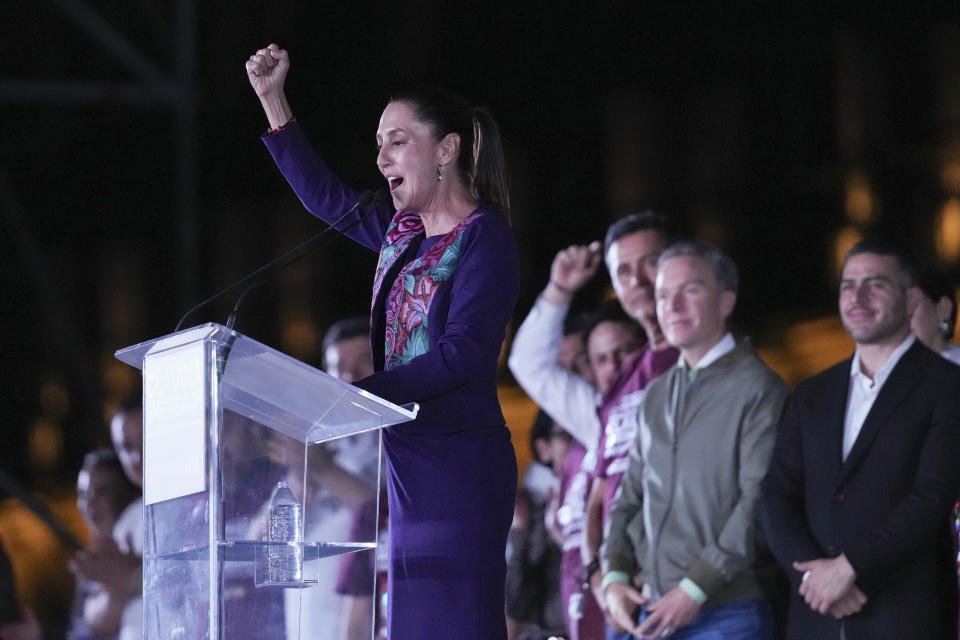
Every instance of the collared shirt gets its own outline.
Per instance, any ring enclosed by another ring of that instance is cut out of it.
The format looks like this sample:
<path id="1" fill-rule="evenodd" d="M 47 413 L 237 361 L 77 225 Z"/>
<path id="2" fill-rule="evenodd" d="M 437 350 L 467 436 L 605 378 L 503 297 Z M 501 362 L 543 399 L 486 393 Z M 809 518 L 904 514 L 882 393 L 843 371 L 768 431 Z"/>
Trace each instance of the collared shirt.
<path id="1" fill-rule="evenodd" d="M 735 348 L 736 343 L 731 333 L 727 332 L 698 362 L 696 366 L 688 369 L 688 366 L 681 353 L 678 364 L 681 370 L 684 370 L 691 382 L 695 377 L 697 372 L 715 362 Z"/>
<path id="2" fill-rule="evenodd" d="M 956 364 L 960 365 L 960 346 L 954 344 L 950 344 L 945 350 L 941 352 L 941 356 L 947 359 Z"/>
<path id="3" fill-rule="evenodd" d="M 916 339 L 912 331 L 903 342 L 897 347 L 884 364 L 874 375 L 872 380 L 861 370 L 859 346 L 854 355 L 851 367 L 850 382 L 844 426 L 842 449 L 842 459 L 846 460 L 879 393 L 892 371 L 904 353 L 912 346 Z"/>

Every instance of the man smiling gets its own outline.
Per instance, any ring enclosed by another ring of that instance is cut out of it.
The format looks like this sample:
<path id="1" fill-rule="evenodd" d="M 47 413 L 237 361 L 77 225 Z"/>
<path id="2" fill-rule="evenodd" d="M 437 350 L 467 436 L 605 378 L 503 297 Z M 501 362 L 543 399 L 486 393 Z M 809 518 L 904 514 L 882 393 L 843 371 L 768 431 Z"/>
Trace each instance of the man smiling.
<path id="1" fill-rule="evenodd" d="M 754 504 L 774 445 L 775 427 L 787 394 L 786 384 L 755 356 L 748 341 L 736 342 L 725 326 L 735 305 L 738 281 L 736 266 L 728 256 L 715 247 L 696 242 L 681 242 L 670 247 L 660 256 L 656 285 L 656 312 L 666 340 L 680 351 L 680 360 L 646 389 L 639 427 L 617 497 L 613 500 L 603 552 L 606 568 L 602 585 L 613 620 L 636 636 L 646 638 L 761 640 L 772 638 L 772 616 L 753 568 L 757 550 L 753 522 Z"/>
<path id="2" fill-rule="evenodd" d="M 797 590 L 790 604 L 788 637 L 852 640 L 877 640 L 906 638 L 955 639 L 957 586 L 949 518 L 960 483 L 960 392 L 960 369 L 923 346 L 909 330 L 909 318 L 919 294 L 912 270 L 898 253 L 883 245 L 862 242 L 848 253 L 843 269 L 839 295 L 839 309 L 844 328 L 857 344 L 853 357 L 799 384 L 780 426 L 775 454 L 764 487 L 761 514 L 771 548 Z"/>
<path id="3" fill-rule="evenodd" d="M 630 444 L 635 434 L 638 411 L 647 384 L 676 362 L 677 351 L 666 342 L 657 322 L 653 294 L 659 256 L 669 242 L 668 221 L 650 210 L 620 218 L 608 228 L 604 242 L 570 247 L 558 253 L 551 268 L 550 281 L 516 335 L 509 365 L 520 384 L 535 401 L 569 430 L 590 452 L 583 464 L 593 475 L 588 492 L 581 552 L 584 569 L 583 581 L 599 605 L 603 606 L 598 552 L 602 538 L 603 520 L 625 467 Z M 647 345 L 632 350 L 632 357 L 621 347 L 589 355 L 597 389 L 556 365 L 557 346 L 561 339 L 563 318 L 575 293 L 593 277 L 602 263 L 606 264 L 620 307 L 642 326 L 647 339 Z M 607 636 L 618 640 L 623 637 L 621 628 L 610 626 Z"/>

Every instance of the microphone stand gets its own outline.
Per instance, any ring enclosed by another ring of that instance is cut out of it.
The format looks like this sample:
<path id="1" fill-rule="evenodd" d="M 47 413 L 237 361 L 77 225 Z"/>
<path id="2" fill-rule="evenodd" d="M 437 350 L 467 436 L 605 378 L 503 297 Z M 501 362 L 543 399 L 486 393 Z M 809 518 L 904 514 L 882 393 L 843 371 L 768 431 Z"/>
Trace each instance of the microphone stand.
<path id="1" fill-rule="evenodd" d="M 199 309 L 242 286 L 246 286 L 232 312 L 233 324 L 228 320 L 228 327 L 233 328 L 236 323 L 235 315 L 244 296 L 249 290 L 268 278 L 274 271 L 278 272 L 298 260 L 311 251 L 318 242 L 332 230 L 338 230 L 341 234 L 347 232 L 369 216 L 383 200 L 386 194 L 381 190 L 363 192 L 356 202 L 330 226 L 322 231 L 244 277 L 190 308 L 180 319 L 175 328 L 175 332 L 180 330 L 186 319 Z M 374 203 L 373 207 L 362 215 L 355 221 L 342 230 L 335 228 L 354 211 L 365 206 L 370 203 Z"/>
<path id="2" fill-rule="evenodd" d="M 234 329 L 239 319 L 239 310 L 248 293 L 265 281 L 300 259 L 312 250 L 316 244 L 319 249 L 330 243 L 318 244 L 320 240 L 331 230 L 336 228 L 346 217 L 356 209 L 360 209 L 363 213 L 356 219 L 339 232 L 344 234 L 352 229 L 372 214 L 385 197 L 383 190 L 377 190 L 373 192 L 364 192 L 355 204 L 327 229 L 273 260 L 255 271 L 240 282 L 251 282 L 239 295 L 225 325 L 228 329 Z M 363 212 L 363 208 L 369 203 L 372 205 L 369 210 Z"/>
<path id="3" fill-rule="evenodd" d="M 355 204 L 350 208 L 328 228 L 283 254 L 191 309 L 177 325 L 178 330 L 184 319 L 195 310 L 226 293 L 244 285 L 247 285 L 239 295 L 225 325 L 231 332 L 217 350 L 216 363 L 218 378 L 222 378 L 228 358 L 237 334 L 232 331 L 238 323 L 240 307 L 250 291 L 306 255 L 316 247 L 320 249 L 339 236 L 335 236 L 323 243 L 319 242 L 332 230 L 337 230 L 341 235 L 348 232 L 362 222 L 373 213 L 386 197 L 385 193 L 381 188 L 373 192 L 368 191 L 363 193 Z M 356 209 L 363 211 L 359 217 L 341 230 L 336 227 Z M 369 204 L 371 205 L 367 211 L 362 209 Z"/>

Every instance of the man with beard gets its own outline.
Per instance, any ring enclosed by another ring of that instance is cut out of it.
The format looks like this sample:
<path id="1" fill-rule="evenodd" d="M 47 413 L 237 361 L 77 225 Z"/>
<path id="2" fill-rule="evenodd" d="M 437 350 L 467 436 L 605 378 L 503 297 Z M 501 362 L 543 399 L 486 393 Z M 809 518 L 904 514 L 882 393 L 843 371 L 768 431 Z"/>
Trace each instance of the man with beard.
<path id="1" fill-rule="evenodd" d="M 853 357 L 799 384 L 781 422 L 773 461 L 764 483 L 761 516 L 771 549 L 797 590 L 790 603 L 788 638 L 817 638 L 849 640 L 877 640 L 900 638 L 956 639 L 957 586 L 949 515 L 960 484 L 960 369 L 927 348 L 910 332 L 910 316 L 919 294 L 911 268 L 898 253 L 883 245 L 861 242 L 847 254 L 840 285 L 839 309 L 844 328 L 857 344 Z"/>

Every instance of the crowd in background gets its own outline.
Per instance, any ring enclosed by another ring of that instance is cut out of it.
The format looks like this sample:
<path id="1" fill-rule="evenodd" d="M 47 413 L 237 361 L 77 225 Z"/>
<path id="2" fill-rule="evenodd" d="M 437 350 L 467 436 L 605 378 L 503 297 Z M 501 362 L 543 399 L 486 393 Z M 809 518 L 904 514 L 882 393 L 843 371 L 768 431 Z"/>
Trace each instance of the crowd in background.
<path id="1" fill-rule="evenodd" d="M 839 291 L 839 310 L 845 328 L 858 346 L 853 358 L 801 384 L 794 392 L 754 354 L 749 339 L 735 338 L 727 331 L 740 277 L 732 260 L 720 249 L 694 241 L 677 241 L 667 219 L 648 211 L 614 222 L 603 243 L 575 245 L 556 254 L 546 286 L 514 338 L 508 365 L 519 383 L 540 408 L 529 441 L 535 461 L 523 476 L 507 548 L 506 623 L 511 640 L 569 639 L 826 637 L 833 638 L 956 637 L 956 549 L 952 513 L 960 482 L 954 461 L 960 451 L 959 369 L 960 348 L 951 343 L 958 310 L 953 287 L 939 270 L 920 270 L 904 255 L 882 244 L 861 243 L 847 256 Z M 89 452 L 77 479 L 78 507 L 91 533 L 91 545 L 75 554 L 71 567 L 77 586 L 68 639 L 141 638 L 142 470 L 142 410 L 139 397 L 121 404 L 109 427 L 114 448 Z M 341 621 L 335 633 L 340 640 L 368 638 L 372 619 L 376 637 L 385 638 L 386 584 L 382 546 L 376 561 L 342 571 L 336 585 L 307 607 Z M 349 383 L 373 371 L 366 319 L 349 319 L 332 326 L 323 344 L 326 371 Z M 17 613 L 12 590 L 0 595 L 6 616 L 0 639 L 36 640 L 46 633 L 29 610 Z M 585 314 L 568 315 L 572 299 L 605 265 L 617 296 Z M 349 484 L 350 468 L 379 463 L 362 452 L 379 451 L 370 441 L 336 451 L 342 475 L 317 481 Z M 378 522 L 386 540 L 385 509 L 358 487 L 342 518 Z M 350 574 L 376 590 L 351 588 Z"/>
<path id="2" fill-rule="evenodd" d="M 508 364 L 519 383 L 542 408 L 530 435 L 536 462 L 522 481 L 508 553 L 508 628 L 513 639 L 748 638 L 956 638 L 957 570 L 953 510 L 960 486 L 955 460 L 960 448 L 960 407 L 956 400 L 960 348 L 952 344 L 957 308 L 954 289 L 938 269 L 919 269 L 909 257 L 887 245 L 863 241 L 846 255 L 837 303 L 844 328 L 857 345 L 853 357 L 801 383 L 794 392 L 754 354 L 749 339 L 735 339 L 726 329 L 739 286 L 736 264 L 716 247 L 676 239 L 666 219 L 647 211 L 612 224 L 603 244 L 575 245 L 557 254 L 546 286 L 517 333 Z M 583 318 L 566 316 L 572 299 L 605 263 L 617 296 Z"/>
<path id="3" fill-rule="evenodd" d="M 312 486 L 306 489 L 290 458 L 303 462 L 302 450 L 292 452 L 290 439 L 278 437 L 251 447 L 249 421 L 228 413 L 223 455 L 227 464 L 266 452 L 241 478 L 236 474 L 242 463 L 228 473 L 234 483 L 250 485 L 231 492 L 231 500 L 250 502 L 258 517 L 226 519 L 227 533 L 239 539 L 264 539 L 266 517 L 262 489 L 283 479 L 289 482 L 301 502 L 308 493 L 316 514 L 306 538 L 321 540 L 334 531 L 333 539 L 347 531 L 366 530 L 381 524 L 380 544 L 372 554 L 350 554 L 300 601 L 300 590 L 274 590 L 269 594 L 257 593 L 247 577 L 225 576 L 225 606 L 235 626 L 284 629 L 285 619 L 298 620 L 302 604 L 308 618 L 320 618 L 337 640 L 369 640 L 372 628 L 376 638 L 385 638 L 386 600 L 385 544 L 386 504 L 373 499 L 377 492 L 364 482 L 375 476 L 380 454 L 375 432 L 342 439 L 325 448 L 313 447 L 311 455 L 325 458 L 305 480 Z M 135 394 L 121 402 L 109 425 L 112 446 L 87 453 L 76 482 L 77 506 L 90 533 L 90 543 L 73 555 L 70 566 L 76 585 L 71 613 L 65 629 L 41 622 L 30 608 L 19 606 L 10 561 L 0 546 L 0 637 L 4 640 L 39 640 L 64 636 L 70 640 L 132 640 L 143 637 L 142 572 L 144 502 L 140 493 L 143 483 L 143 412 L 141 395 Z M 329 327 L 322 344 L 323 365 L 329 375 L 349 383 L 371 375 L 373 367 L 368 335 L 370 326 L 365 318 L 346 318 Z"/>

